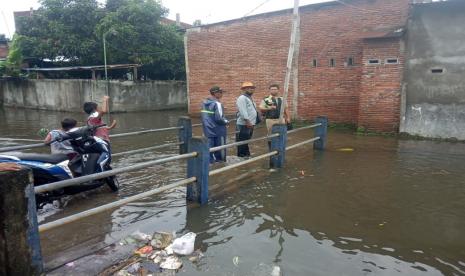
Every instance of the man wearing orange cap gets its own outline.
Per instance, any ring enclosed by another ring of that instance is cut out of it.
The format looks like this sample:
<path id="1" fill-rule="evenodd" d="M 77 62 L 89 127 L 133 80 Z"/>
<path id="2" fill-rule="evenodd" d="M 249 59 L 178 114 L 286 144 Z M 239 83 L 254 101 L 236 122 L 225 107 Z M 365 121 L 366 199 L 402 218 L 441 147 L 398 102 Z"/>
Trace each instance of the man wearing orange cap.
<path id="1" fill-rule="evenodd" d="M 236 141 L 242 141 L 251 139 L 253 134 L 254 126 L 260 122 L 260 118 L 257 110 L 256 105 L 253 100 L 252 96 L 255 90 L 255 85 L 251 82 L 244 82 L 241 87 L 243 93 L 237 98 L 236 105 L 238 111 L 237 114 L 237 120 L 236 125 L 238 132 L 236 135 Z M 237 153 L 238 157 L 250 157 L 250 152 L 248 144 L 237 146 Z"/>

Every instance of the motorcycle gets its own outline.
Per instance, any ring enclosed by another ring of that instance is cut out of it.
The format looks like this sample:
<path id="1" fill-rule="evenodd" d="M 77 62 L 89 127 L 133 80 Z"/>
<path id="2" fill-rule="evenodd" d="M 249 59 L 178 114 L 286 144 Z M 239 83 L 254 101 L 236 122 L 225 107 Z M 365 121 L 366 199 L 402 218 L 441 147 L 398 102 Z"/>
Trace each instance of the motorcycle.
<path id="1" fill-rule="evenodd" d="M 38 186 L 82 176 L 101 172 L 100 166 L 97 162 L 101 152 L 100 146 L 97 142 L 98 137 L 94 137 L 95 130 L 100 127 L 104 127 L 105 125 L 87 126 L 72 129 L 49 143 L 58 142 L 69 140 L 72 147 L 75 153 L 71 154 L 49 154 L 27 153 L 7 153 L 4 155 L 0 155 L 0 162 L 12 162 L 32 169 L 34 182 L 34 186 Z M 95 189 L 107 184 L 113 192 L 118 191 L 119 187 L 117 180 L 115 176 L 111 176 L 103 179 L 94 180 L 88 182 L 38 194 L 36 194 L 36 202 L 38 209 L 47 203 L 50 203 L 65 196 L 79 193 Z M 111 170 L 110 161 L 104 166 L 104 171 Z"/>

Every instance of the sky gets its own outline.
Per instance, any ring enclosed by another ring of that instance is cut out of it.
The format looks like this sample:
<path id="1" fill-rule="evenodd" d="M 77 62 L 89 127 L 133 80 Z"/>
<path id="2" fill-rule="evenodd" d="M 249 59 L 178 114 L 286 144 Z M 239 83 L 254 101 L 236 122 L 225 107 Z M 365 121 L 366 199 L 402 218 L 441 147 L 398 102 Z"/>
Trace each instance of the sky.
<path id="1" fill-rule="evenodd" d="M 191 24 L 198 19 L 204 24 L 218 22 L 255 14 L 283 9 L 292 8 L 295 0 L 161 0 L 162 4 L 169 9 L 170 13 L 168 18 L 175 19 L 176 13 L 180 13 L 181 17 L 181 21 Z M 0 11 L 0 34 L 4 34 L 11 38 L 15 31 L 13 11 L 24 11 L 32 8 L 36 9 L 40 6 L 37 0 L 1 0 Z M 328 0 L 300 0 L 300 6 L 309 4 L 330 1 Z M 105 2 L 105 0 L 99 0 L 99 2 Z"/>

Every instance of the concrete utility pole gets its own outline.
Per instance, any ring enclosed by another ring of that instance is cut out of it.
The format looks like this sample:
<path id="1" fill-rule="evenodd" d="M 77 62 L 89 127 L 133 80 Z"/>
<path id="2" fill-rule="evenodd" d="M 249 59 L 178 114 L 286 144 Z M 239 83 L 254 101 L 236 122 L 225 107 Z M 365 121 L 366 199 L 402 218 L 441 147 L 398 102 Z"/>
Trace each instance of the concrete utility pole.
<path id="1" fill-rule="evenodd" d="M 292 114 L 291 116 L 293 120 L 297 119 L 298 115 L 298 108 L 299 86 L 298 78 L 299 72 L 299 66 L 300 44 L 300 15 L 298 15 L 297 22 L 296 44 L 295 45 L 294 59 L 292 72 L 293 78 L 293 87 L 292 108 Z"/>
<path id="2" fill-rule="evenodd" d="M 297 33 L 299 22 L 299 0 L 294 0 L 293 20 L 292 25 L 292 29 L 290 41 L 290 45 L 288 55 L 287 65 L 285 78 L 284 87 L 283 104 L 281 105 L 280 116 L 280 120 L 281 122 L 284 116 L 284 111 L 287 105 L 287 101 L 289 88 L 289 85 L 291 74 L 296 43 Z"/>

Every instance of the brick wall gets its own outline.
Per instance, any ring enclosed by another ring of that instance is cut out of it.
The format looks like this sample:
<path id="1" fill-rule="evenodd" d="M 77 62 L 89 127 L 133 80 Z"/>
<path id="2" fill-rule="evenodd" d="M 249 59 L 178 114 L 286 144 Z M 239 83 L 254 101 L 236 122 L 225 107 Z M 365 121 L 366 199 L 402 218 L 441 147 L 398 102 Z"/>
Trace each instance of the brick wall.
<path id="1" fill-rule="evenodd" d="M 299 63 L 299 82 L 298 117 L 305 119 L 311 119 L 318 115 L 327 115 L 332 122 L 358 123 L 359 119 L 366 115 L 359 116 L 360 107 L 360 93 L 362 93 L 363 56 L 364 38 L 366 34 L 375 30 L 385 30 L 405 25 L 408 13 L 408 0 L 346 0 L 347 6 L 336 2 L 330 2 L 300 7 L 301 21 L 301 33 Z M 228 114 L 235 113 L 235 99 L 240 93 L 239 87 L 242 81 L 253 81 L 257 86 L 255 98 L 256 102 L 266 95 L 268 85 L 275 82 L 283 84 L 291 29 L 291 9 L 206 26 L 187 31 L 187 46 L 190 113 L 198 113 L 201 100 L 209 95 L 208 90 L 212 85 L 220 85 L 229 91 L 223 98 Z M 391 126 L 398 122 L 398 115 L 394 121 L 394 117 L 389 117 L 387 124 Z M 345 63 L 350 56 L 354 59 L 354 66 L 349 66 Z M 317 59 L 318 67 L 312 67 L 312 59 Z M 334 67 L 328 66 L 331 58 L 336 62 Z M 391 105 L 399 105 L 398 101 L 393 101 Z"/>
<path id="2" fill-rule="evenodd" d="M 360 98 L 358 125 L 366 128 L 372 130 L 384 132 L 397 131 L 399 126 L 400 118 L 400 107 L 401 87 L 404 59 L 403 53 L 401 45 L 402 41 L 398 38 L 366 40 L 363 49 L 363 67 Z M 388 64 L 387 59 L 398 59 L 398 64 Z M 381 64 L 369 64 L 370 59 L 379 60 Z"/>

